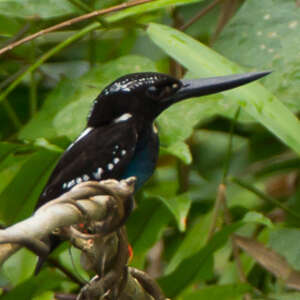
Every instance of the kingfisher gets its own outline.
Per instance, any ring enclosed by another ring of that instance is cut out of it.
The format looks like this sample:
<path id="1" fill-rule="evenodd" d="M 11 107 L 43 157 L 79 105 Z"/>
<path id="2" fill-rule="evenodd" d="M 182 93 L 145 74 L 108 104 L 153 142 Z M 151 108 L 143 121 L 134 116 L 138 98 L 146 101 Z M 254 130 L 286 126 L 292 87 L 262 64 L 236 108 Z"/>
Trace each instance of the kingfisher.
<path id="1" fill-rule="evenodd" d="M 179 80 L 166 74 L 150 72 L 128 74 L 121 77 L 110 84 L 102 91 L 96 99 L 89 114 L 86 127 L 78 137 L 66 150 L 58 162 L 39 198 L 36 208 L 58 197 L 79 183 L 91 180 L 99 181 L 111 178 L 119 180 L 133 176 L 137 179 L 135 189 L 136 191 L 147 181 L 154 171 L 158 157 L 159 147 L 159 139 L 154 122 L 158 115 L 175 103 L 190 98 L 212 94 L 234 88 L 266 76 L 269 72 L 255 72 L 243 74 L 188 80 Z M 48 242 L 51 251 L 57 244 L 57 237 L 51 236 Z M 37 269 L 38 271 L 46 257 L 40 257 Z"/>

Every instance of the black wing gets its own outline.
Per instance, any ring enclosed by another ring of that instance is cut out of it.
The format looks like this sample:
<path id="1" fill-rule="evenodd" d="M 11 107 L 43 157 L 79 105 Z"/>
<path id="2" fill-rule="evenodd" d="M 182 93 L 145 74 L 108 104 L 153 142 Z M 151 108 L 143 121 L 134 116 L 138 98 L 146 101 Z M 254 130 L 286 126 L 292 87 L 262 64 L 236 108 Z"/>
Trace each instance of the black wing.
<path id="1" fill-rule="evenodd" d="M 47 202 L 59 196 L 69 190 L 75 185 L 81 182 L 91 180 L 101 180 L 111 178 L 120 179 L 123 173 L 133 157 L 137 141 L 137 133 L 132 119 L 125 122 L 113 123 L 105 126 L 94 128 L 87 128 L 77 140 L 72 144 L 69 147 L 62 156 L 49 179 L 47 184 L 37 203 L 37 208 Z"/>

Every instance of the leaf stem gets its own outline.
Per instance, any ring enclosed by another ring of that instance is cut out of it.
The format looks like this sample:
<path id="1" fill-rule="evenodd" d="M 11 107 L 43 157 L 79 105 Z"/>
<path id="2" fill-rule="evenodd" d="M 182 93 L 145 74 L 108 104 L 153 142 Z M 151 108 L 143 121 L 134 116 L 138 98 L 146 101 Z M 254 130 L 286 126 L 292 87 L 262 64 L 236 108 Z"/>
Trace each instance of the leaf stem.
<path id="1" fill-rule="evenodd" d="M 32 118 L 35 114 L 37 110 L 37 86 L 35 73 L 33 70 L 30 75 L 30 99 L 29 97 L 30 105 L 30 114 Z M 36 54 L 36 50 L 35 41 L 32 41 L 31 60 L 32 63 L 34 63 L 35 58 Z"/>
<path id="2" fill-rule="evenodd" d="M 230 177 L 229 180 L 234 183 L 244 188 L 253 193 L 263 200 L 265 200 L 265 201 L 273 204 L 279 207 L 295 218 L 300 219 L 300 215 L 299 215 L 282 203 L 271 197 L 265 194 L 255 187 L 249 184 L 242 180 L 235 177 Z"/>
<path id="3" fill-rule="evenodd" d="M 222 179 L 222 183 L 225 184 L 228 175 L 230 162 L 231 157 L 232 153 L 233 135 L 235 126 L 240 113 L 240 105 L 237 110 L 231 123 L 229 137 L 229 141 L 226 158 L 224 164 L 224 171 Z"/>
<path id="4" fill-rule="evenodd" d="M 90 12 L 81 16 L 70 19 L 63 22 L 47 28 L 26 37 L 11 44 L 6 47 L 2 48 L 0 51 L 0 55 L 4 54 L 6 52 L 11 50 L 20 45 L 30 41 L 36 38 L 46 34 L 75 24 L 95 17 L 109 13 L 118 11 L 134 6 L 149 2 L 151 2 L 154 0 L 134 0 L 136 1 L 126 2 L 115 6 L 100 10 Z"/>
<path id="5" fill-rule="evenodd" d="M 2 104 L 7 114 L 7 115 L 11 121 L 16 130 L 18 130 L 22 127 L 22 123 L 14 110 L 10 104 L 5 97 L 2 101 Z"/>

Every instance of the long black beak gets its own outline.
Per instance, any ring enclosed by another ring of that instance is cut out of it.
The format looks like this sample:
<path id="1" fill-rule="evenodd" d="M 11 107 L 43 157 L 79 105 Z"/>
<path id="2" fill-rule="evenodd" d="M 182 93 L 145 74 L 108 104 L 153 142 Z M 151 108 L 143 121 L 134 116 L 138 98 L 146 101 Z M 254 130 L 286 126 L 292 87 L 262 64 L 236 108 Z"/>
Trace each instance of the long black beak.
<path id="1" fill-rule="evenodd" d="M 175 102 L 188 98 L 202 96 L 216 93 L 234 88 L 251 82 L 261 78 L 271 73 L 269 70 L 264 72 L 257 72 L 242 74 L 233 75 L 218 77 L 207 78 L 190 80 L 182 80 L 182 87 L 174 94 L 168 100 L 174 103 Z"/>

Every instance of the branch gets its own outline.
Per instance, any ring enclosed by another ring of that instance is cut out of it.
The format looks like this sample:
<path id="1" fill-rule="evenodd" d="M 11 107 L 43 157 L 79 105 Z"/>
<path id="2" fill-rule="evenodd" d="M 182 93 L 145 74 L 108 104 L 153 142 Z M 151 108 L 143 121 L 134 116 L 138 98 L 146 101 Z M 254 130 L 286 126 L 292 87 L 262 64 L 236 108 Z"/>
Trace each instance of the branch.
<path id="1" fill-rule="evenodd" d="M 34 215 L 27 219 L 0 231 L 0 260 L 0 266 L 10 256 L 24 245 L 32 250 L 39 250 L 43 252 L 43 245 L 41 240 L 57 229 L 73 225 L 84 222 L 88 219 L 92 221 L 96 221 L 103 220 L 106 216 L 111 204 L 113 197 L 107 194 L 109 190 L 111 195 L 115 195 L 125 202 L 132 194 L 134 190 L 134 177 L 119 182 L 115 180 L 107 180 L 100 182 L 87 182 L 76 185 L 74 188 L 60 197 L 49 202 L 44 205 L 37 210 Z M 76 204 L 72 203 L 75 199 Z"/>
<path id="2" fill-rule="evenodd" d="M 135 178 L 131 177 L 120 182 L 111 179 L 99 182 L 92 181 L 79 184 L 60 197 L 49 202 L 39 208 L 33 216 L 19 223 L 0 231 L 0 263 L 2 263 L 13 253 L 23 246 L 28 248 L 39 255 L 46 255 L 49 251 L 43 239 L 51 234 L 57 235 L 61 238 L 69 240 L 74 246 L 81 250 L 81 263 L 84 269 L 97 273 L 81 290 L 76 299 L 81 300 L 112 299 L 161 300 L 166 299 L 156 282 L 145 273 L 141 271 L 127 266 L 129 256 L 127 234 L 123 225 L 133 206 L 133 196 L 135 182 Z M 60 299 L 75 299 L 74 295 L 57 294 Z"/>
<path id="3" fill-rule="evenodd" d="M 76 17 L 55 25 L 42 30 L 26 37 L 9 45 L 5 47 L 0 50 L 0 55 L 4 54 L 6 52 L 11 50 L 20 45 L 46 34 L 72 25 L 81 22 L 95 17 L 113 12 L 119 11 L 124 9 L 127 8 L 139 5 L 145 3 L 153 1 L 154 0 L 135 0 L 137 1 L 133 1 L 124 3 L 105 9 L 98 10 Z"/>

